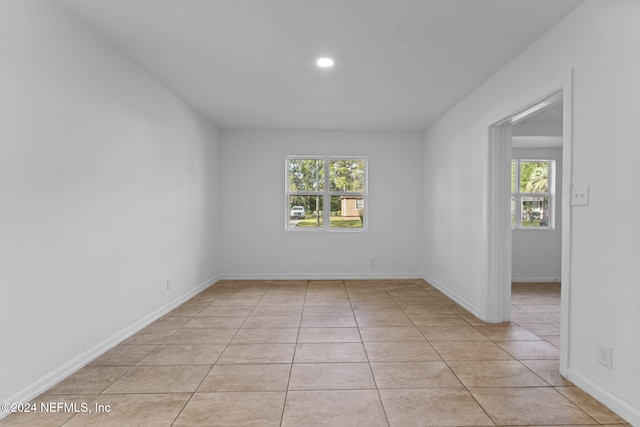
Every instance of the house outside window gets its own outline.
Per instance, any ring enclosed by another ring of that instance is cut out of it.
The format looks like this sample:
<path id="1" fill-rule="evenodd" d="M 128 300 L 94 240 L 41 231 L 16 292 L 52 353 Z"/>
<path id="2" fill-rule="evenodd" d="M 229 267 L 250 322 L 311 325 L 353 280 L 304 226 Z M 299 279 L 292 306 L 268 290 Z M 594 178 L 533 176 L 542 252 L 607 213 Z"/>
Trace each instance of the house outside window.
<path id="1" fill-rule="evenodd" d="M 366 229 L 367 161 L 366 157 L 343 157 L 287 156 L 285 166 L 285 200 L 286 230 L 293 231 L 325 230 L 330 231 L 362 231 Z"/>
<path id="2" fill-rule="evenodd" d="M 512 229 L 554 229 L 555 191 L 555 160 L 538 160 L 512 159 L 511 188 L 511 211 Z"/>

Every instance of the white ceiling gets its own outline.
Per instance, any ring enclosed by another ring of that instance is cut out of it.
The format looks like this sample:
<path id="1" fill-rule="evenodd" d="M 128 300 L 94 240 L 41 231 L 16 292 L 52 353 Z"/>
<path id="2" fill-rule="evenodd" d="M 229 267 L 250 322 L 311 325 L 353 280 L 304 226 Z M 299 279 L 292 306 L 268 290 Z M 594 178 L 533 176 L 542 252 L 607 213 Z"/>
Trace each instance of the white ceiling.
<path id="1" fill-rule="evenodd" d="M 582 0 L 58 0 L 88 23 L 119 49 L 221 128 L 367 129 L 425 129 L 435 120 L 579 5 Z M 321 54 L 335 57 L 336 65 L 331 69 L 318 69 L 313 62 Z"/>

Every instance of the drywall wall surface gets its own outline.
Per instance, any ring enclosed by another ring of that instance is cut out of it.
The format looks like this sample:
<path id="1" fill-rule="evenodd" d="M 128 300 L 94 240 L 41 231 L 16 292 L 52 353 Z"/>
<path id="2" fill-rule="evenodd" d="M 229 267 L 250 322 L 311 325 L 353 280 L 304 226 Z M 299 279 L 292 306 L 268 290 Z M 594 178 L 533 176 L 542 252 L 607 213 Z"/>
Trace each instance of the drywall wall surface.
<path id="1" fill-rule="evenodd" d="M 477 135 L 469 135 L 459 131 L 467 126 L 452 126 L 456 130 L 450 136 L 442 124 L 446 117 L 428 130 L 424 156 L 425 184 L 425 248 L 423 266 L 426 280 L 444 291 L 479 317 L 483 317 L 484 303 L 482 294 L 487 274 L 487 204 L 486 197 L 487 175 L 482 163 L 486 161 L 487 146 L 482 141 L 487 138 L 487 131 Z"/>
<path id="2" fill-rule="evenodd" d="M 425 216 L 431 219 L 425 229 L 424 271 L 451 293 L 482 309 L 490 296 L 487 270 L 489 241 L 489 181 L 489 127 L 527 105 L 560 89 L 572 73 L 572 185 L 589 185 L 589 205 L 571 207 L 571 236 L 569 324 L 562 326 L 568 329 L 569 345 L 568 375 L 571 379 L 635 424 L 640 424 L 640 340 L 635 325 L 640 325 L 640 288 L 637 284 L 640 268 L 638 263 L 640 231 L 635 213 L 640 211 L 640 202 L 632 183 L 637 182 L 636 165 L 640 152 L 640 129 L 637 118 L 640 96 L 637 78 L 640 73 L 640 56 L 631 54 L 640 43 L 640 2 L 627 0 L 595 1 L 586 2 L 458 104 L 427 130 L 425 138 Z M 613 369 L 598 364 L 598 342 L 612 346 L 614 356 Z M 440 176 L 440 184 L 428 184 Z M 473 215 L 461 214 L 472 209 Z"/>
<path id="3" fill-rule="evenodd" d="M 217 184 L 217 130 L 150 76 L 52 3 L 45 1 L 3 0 L 0 4 L 0 117 L 0 189 L 2 210 L 0 227 L 0 326 L 2 341 L 0 355 L 0 402 L 30 398 L 121 339 L 136 326 L 140 327 L 177 299 L 208 283 L 216 276 Z M 167 291 L 167 279 L 173 280 Z"/>
<path id="4" fill-rule="evenodd" d="M 245 278 L 342 278 L 421 277 L 420 256 L 422 249 L 422 227 L 423 221 L 422 202 L 422 134 L 418 132 L 374 132 L 239 130 L 224 130 L 221 134 L 221 272 L 224 277 Z M 361 232 L 285 231 L 288 212 L 285 202 L 285 159 L 287 155 L 314 156 L 365 156 L 368 160 L 367 230 Z"/>

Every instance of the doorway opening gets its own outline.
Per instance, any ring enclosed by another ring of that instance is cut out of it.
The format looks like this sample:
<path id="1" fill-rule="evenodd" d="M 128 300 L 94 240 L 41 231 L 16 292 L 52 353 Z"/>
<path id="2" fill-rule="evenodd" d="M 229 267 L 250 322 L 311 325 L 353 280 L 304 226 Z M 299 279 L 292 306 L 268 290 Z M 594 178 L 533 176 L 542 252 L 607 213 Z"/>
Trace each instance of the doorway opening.
<path id="1" fill-rule="evenodd" d="M 527 299 L 521 296 L 524 283 L 535 286 L 529 290 L 544 288 L 542 283 L 548 283 L 549 292 L 553 293 L 553 283 L 560 285 L 560 309 L 546 308 L 557 313 L 545 315 L 550 321 L 548 326 L 540 326 L 537 335 L 549 335 L 548 342 L 560 348 L 560 373 L 566 376 L 568 366 L 569 346 L 568 334 L 569 330 L 570 202 L 571 167 L 571 77 L 548 95 L 527 104 L 490 127 L 490 208 L 489 289 L 487 295 L 487 312 L 489 320 L 495 322 L 531 319 L 540 318 L 534 313 L 528 313 L 517 306 L 512 314 L 512 294 L 515 301 Z M 512 293 L 512 282 L 518 283 Z"/>
<path id="2" fill-rule="evenodd" d="M 562 137 L 563 113 L 562 92 L 545 100 L 540 109 L 512 123 L 511 223 L 512 227 L 512 257 L 511 320 L 517 325 L 514 329 L 526 336 L 533 334 L 544 341 L 535 343 L 536 350 L 552 359 L 556 359 L 561 343 L 560 338 L 561 288 L 562 202 L 562 155 L 563 150 Z M 555 362 L 548 362 L 551 367 Z"/>

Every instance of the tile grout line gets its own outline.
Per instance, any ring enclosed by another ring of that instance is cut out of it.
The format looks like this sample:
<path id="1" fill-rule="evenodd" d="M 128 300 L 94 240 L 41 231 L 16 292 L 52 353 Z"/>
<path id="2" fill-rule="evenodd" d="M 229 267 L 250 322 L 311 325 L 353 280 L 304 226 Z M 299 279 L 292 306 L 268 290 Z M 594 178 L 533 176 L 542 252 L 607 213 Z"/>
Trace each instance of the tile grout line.
<path id="1" fill-rule="evenodd" d="M 380 391 L 377 380 L 372 367 L 370 358 L 362 336 L 361 329 L 357 318 L 353 309 L 353 305 L 351 301 L 351 298 L 347 290 L 347 295 L 349 300 L 356 324 L 358 332 L 367 361 L 371 375 L 373 379 L 376 390 L 377 395 L 384 414 L 386 423 L 388 427 L 390 427 L 390 423 L 388 415 Z M 390 296 L 388 292 L 386 293 Z"/>
<path id="2" fill-rule="evenodd" d="M 235 333 L 224 347 L 224 348 L 218 355 L 216 359 L 195 389 L 191 394 L 190 398 L 187 400 L 173 420 L 171 426 L 175 424 L 182 414 L 187 406 L 193 399 L 204 382 L 216 365 L 219 360 L 233 340 L 240 330 L 243 324 L 245 323 L 249 316 L 247 316 L 240 326 L 237 329 Z M 212 303 L 220 299 L 218 295 L 215 299 L 211 301 L 208 305 L 198 312 L 198 314 L 202 312 L 205 308 L 211 306 Z M 191 317 L 193 318 L 197 317 L 197 313 L 196 316 Z"/>
<path id="3" fill-rule="evenodd" d="M 176 415 L 170 425 L 173 426 L 181 416 L 185 409 L 195 396 L 198 390 L 211 372 L 219 359 L 233 339 L 232 337 L 217 357 L 211 367 L 204 376 L 189 398 L 185 403 L 180 409 Z M 194 316 L 191 318 L 194 318 L 206 308 L 211 306 L 211 304 L 219 299 L 219 295 L 207 305 Z M 239 330 L 239 328 L 234 335 L 235 336 Z"/>
<path id="4" fill-rule="evenodd" d="M 296 341 L 293 350 L 287 383 L 285 390 L 285 394 L 282 406 L 282 410 L 280 418 L 280 427 L 283 424 L 285 415 L 286 406 L 288 398 L 289 393 L 289 389 L 295 361 L 295 357 L 299 340 L 300 332 L 302 321 L 304 314 L 304 309 L 306 305 L 306 298 L 308 293 L 308 289 L 309 281 L 306 281 L 305 284 L 306 287 L 305 292 L 305 296 L 301 313 L 300 320 L 298 327 L 298 331 L 296 337 Z"/>

